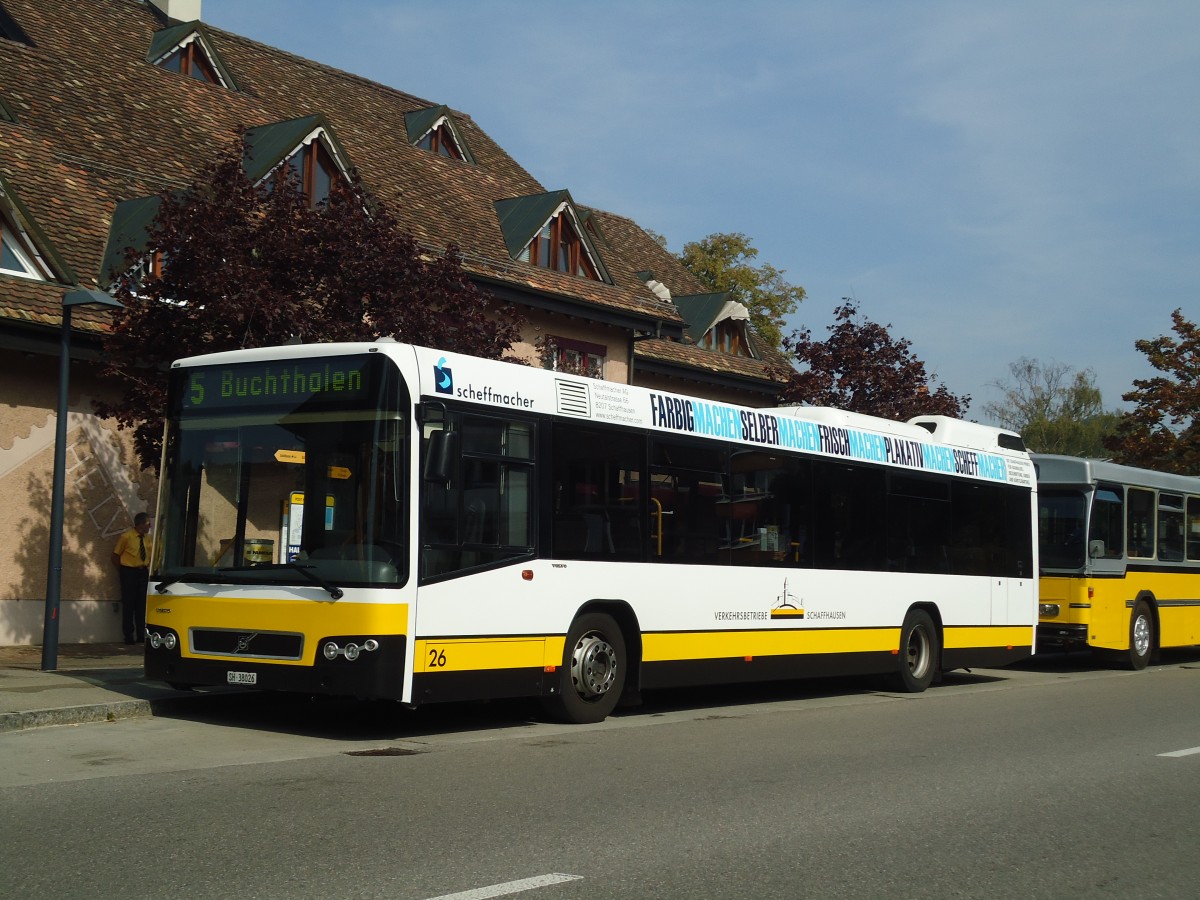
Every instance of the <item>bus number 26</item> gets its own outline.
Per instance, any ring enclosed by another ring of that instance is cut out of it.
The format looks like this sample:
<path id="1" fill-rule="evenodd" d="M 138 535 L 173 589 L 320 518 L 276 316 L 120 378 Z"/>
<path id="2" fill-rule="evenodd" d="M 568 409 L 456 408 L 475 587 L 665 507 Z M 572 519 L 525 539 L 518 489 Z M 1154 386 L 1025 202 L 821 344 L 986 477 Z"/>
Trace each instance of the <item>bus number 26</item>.
<path id="1" fill-rule="evenodd" d="M 445 667 L 447 661 L 445 651 L 437 648 L 428 648 L 429 658 L 427 668 L 431 669 L 436 668 Z"/>

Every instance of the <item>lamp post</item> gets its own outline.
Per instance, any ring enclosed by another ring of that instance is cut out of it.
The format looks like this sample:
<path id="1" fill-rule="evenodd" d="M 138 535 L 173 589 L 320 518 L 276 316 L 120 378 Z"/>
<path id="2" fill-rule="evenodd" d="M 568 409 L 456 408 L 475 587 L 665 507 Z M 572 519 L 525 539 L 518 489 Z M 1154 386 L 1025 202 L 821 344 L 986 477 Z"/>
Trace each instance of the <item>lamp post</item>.
<path id="1" fill-rule="evenodd" d="M 123 308 L 123 304 L 103 291 L 77 288 L 64 293 L 62 304 L 62 316 L 60 340 L 59 384 L 56 414 L 56 426 L 52 482 L 52 496 L 41 670 L 50 671 L 57 669 L 62 558 L 65 481 L 65 459 L 68 407 L 71 324 L 73 307 L 87 305 Z"/>

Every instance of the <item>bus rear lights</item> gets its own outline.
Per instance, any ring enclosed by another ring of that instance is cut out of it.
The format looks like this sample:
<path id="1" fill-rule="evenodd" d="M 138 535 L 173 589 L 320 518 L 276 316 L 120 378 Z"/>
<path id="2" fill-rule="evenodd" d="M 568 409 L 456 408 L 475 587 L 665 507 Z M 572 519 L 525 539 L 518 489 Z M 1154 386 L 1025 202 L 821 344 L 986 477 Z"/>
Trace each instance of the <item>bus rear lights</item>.
<path id="1" fill-rule="evenodd" d="M 146 638 L 152 649 L 156 650 L 162 648 L 169 650 L 174 650 L 177 645 L 177 637 L 173 632 L 169 632 L 162 636 L 157 632 L 148 632 Z"/>
<path id="2" fill-rule="evenodd" d="M 354 642 L 350 642 L 343 648 L 333 641 L 326 642 L 322 651 L 325 658 L 330 661 L 334 660 L 340 655 L 351 661 L 357 660 L 362 652 L 373 652 L 379 648 L 379 642 L 374 639 L 367 639 L 361 646 Z"/>
<path id="3" fill-rule="evenodd" d="M 526 581 L 532 581 L 534 577 L 534 571 L 529 569 L 524 569 L 521 573 L 522 579 Z"/>
<path id="4" fill-rule="evenodd" d="M 1039 616 L 1056 617 L 1060 614 L 1060 605 L 1055 603 L 1043 603 L 1039 605 Z"/>

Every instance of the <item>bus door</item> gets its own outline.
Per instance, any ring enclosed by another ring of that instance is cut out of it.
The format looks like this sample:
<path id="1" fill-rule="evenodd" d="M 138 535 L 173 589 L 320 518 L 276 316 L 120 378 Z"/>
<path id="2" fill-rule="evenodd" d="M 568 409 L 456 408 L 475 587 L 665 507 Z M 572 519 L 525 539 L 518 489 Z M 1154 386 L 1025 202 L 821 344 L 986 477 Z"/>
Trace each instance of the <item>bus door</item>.
<path id="1" fill-rule="evenodd" d="M 1087 565 L 1090 574 L 1101 576 L 1119 576 L 1125 573 L 1125 547 L 1124 538 L 1125 520 L 1123 498 L 1124 491 L 1120 485 L 1100 483 L 1096 486 L 1091 498 L 1088 528 Z"/>

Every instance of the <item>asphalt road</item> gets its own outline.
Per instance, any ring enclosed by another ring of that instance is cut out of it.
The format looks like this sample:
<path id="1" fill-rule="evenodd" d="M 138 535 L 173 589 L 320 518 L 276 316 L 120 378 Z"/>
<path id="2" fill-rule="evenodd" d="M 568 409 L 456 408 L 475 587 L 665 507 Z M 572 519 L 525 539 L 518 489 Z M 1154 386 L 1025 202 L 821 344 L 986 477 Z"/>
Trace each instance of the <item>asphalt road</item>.
<path id="1" fill-rule="evenodd" d="M 957 673 L 921 696 L 882 693 L 870 682 L 842 681 L 656 694 L 596 726 L 559 726 L 535 721 L 528 705 L 497 704 L 406 710 L 393 706 L 309 701 L 255 694 L 203 698 L 181 718 L 158 718 L 0 734 L 0 881 L 5 895 L 25 897 L 484 897 L 517 895 L 534 900 L 577 898 L 946 897 L 1194 897 L 1200 876 L 1200 751 L 1200 709 L 1200 654 L 1193 651 L 1137 674 L 1092 668 L 1090 661 L 1049 657 L 1009 670 Z"/>

